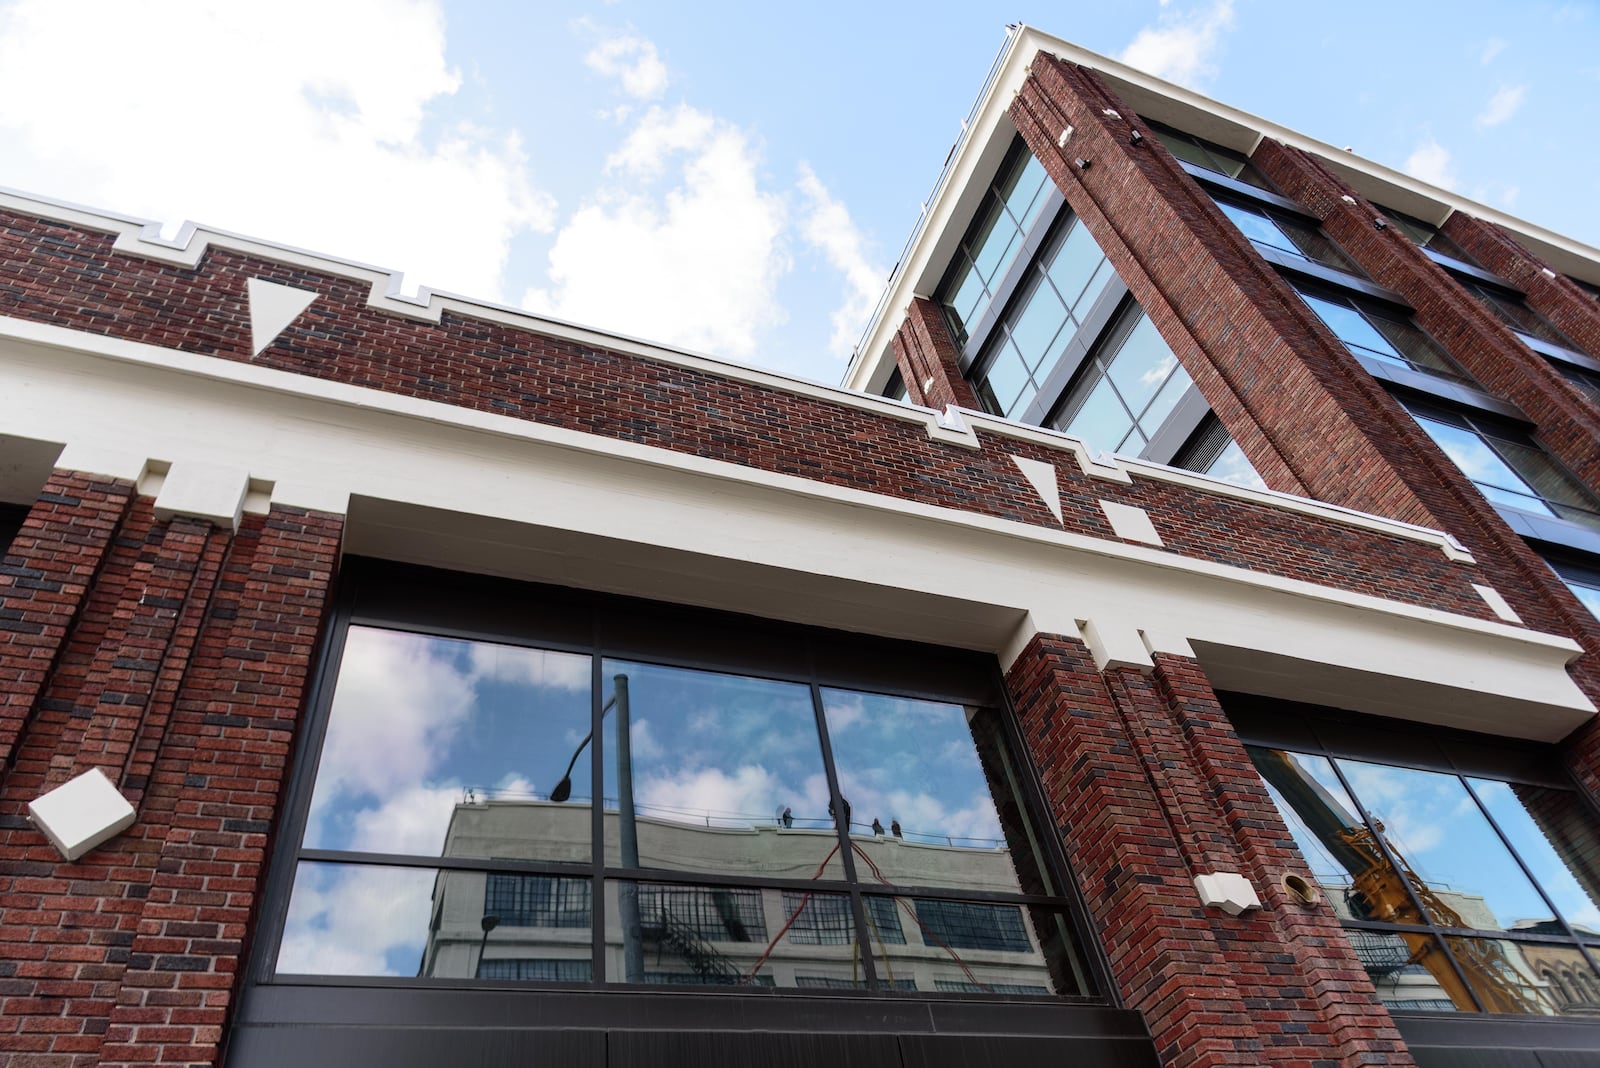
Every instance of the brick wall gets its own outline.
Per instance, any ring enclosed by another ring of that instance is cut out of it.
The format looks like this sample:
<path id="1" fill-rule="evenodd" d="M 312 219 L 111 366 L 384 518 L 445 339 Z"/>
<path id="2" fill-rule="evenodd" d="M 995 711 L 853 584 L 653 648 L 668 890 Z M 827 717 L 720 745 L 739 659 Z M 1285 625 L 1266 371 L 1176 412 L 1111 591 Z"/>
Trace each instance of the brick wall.
<path id="1" fill-rule="evenodd" d="M 184 518 L 157 521 L 151 500 L 135 496 L 130 485 L 57 471 L 5 560 L 5 618 L 29 626 L 4 632 L 25 650 L 49 648 L 48 663 L 6 676 L 12 761 L 0 783 L 0 1065 L 42 1067 L 215 1062 L 259 892 L 267 847 L 343 527 L 339 518 L 281 509 L 247 519 L 236 536 Z M 76 862 L 66 863 L 25 820 L 26 804 L 44 790 L 91 766 L 105 770 L 139 811 L 135 827 Z"/>
<path id="2" fill-rule="evenodd" d="M 1068 530 L 1098 538 L 1113 537 L 1098 502 L 1101 498 L 1148 508 L 1172 551 L 1202 559 L 1222 559 L 1259 571 L 1488 618 L 1493 615 L 1468 585 L 1481 578 L 1472 568 L 1444 563 L 1437 547 L 1329 523 L 1230 498 L 1143 480 L 1130 487 L 1083 477 L 1064 453 L 983 435 L 980 451 L 930 440 L 921 425 L 836 402 L 448 312 L 438 325 L 370 308 L 366 282 L 317 274 L 213 248 L 193 270 L 112 252 L 110 236 L 33 218 L 0 214 L 0 314 L 19 317 L 568 428 L 841 486 L 1056 529 L 1056 521 L 1009 457 L 1015 452 L 1056 463 Z M 252 276 L 317 291 L 317 302 L 258 357 L 250 356 L 246 283 Z M 956 357 L 936 307 L 919 304 L 902 340 L 945 368 Z M 1378 510 L 1398 518 L 1428 518 L 1414 498 L 1408 506 Z M 969 388 L 949 400 L 974 404 Z M 1287 476 L 1276 483 L 1291 490 L 1300 484 Z M 1328 498 L 1351 504 L 1368 494 Z"/>
<path id="3" fill-rule="evenodd" d="M 1007 687 L 1092 920 L 1101 936 L 1120 997 L 1144 1013 L 1167 1068 L 1325 1064 L 1412 1064 L 1403 1043 L 1328 905 L 1296 903 L 1279 882 L 1283 874 L 1309 871 L 1196 663 L 1162 654 L 1151 678 L 1125 668 L 1098 673 L 1082 643 L 1067 637 L 1038 635 L 1007 674 Z M 1264 908 L 1236 917 L 1201 906 L 1192 878 L 1217 871 L 1244 873 L 1262 897 Z"/>

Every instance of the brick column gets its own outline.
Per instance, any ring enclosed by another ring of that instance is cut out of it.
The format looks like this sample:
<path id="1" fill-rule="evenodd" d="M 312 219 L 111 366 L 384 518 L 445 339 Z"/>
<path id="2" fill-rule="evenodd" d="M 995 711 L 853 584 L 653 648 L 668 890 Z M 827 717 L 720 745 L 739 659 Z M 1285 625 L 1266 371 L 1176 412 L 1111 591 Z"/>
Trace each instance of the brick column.
<path id="1" fill-rule="evenodd" d="M 892 339 L 896 360 L 910 399 L 919 404 L 941 410 L 950 404 L 981 411 L 982 406 L 972 387 L 960 371 L 960 349 L 955 343 L 943 314 L 933 301 L 919 297 L 912 301 L 905 320 Z"/>
<path id="2" fill-rule="evenodd" d="M 1100 674 L 1080 641 L 1039 634 L 1007 673 L 1008 690 L 1093 921 L 1107 952 L 1113 980 L 1126 1003 L 1144 1013 L 1164 1063 L 1170 1067 L 1413 1063 L 1327 904 L 1294 905 L 1276 881 L 1283 871 L 1309 871 L 1195 664 L 1182 658 L 1161 656 L 1153 678 L 1123 667 Z M 1262 896 L 1264 908 L 1236 917 L 1200 906 L 1194 875 L 1220 870 L 1244 874 Z"/>
<path id="3" fill-rule="evenodd" d="M 161 834 L 157 867 L 142 910 L 116 1006 L 111 1013 L 98 1065 L 216 1064 L 228 1014 L 237 995 L 267 855 L 268 833 L 276 819 L 291 746 L 310 675 L 338 554 L 342 517 L 276 508 L 266 519 L 252 517 L 238 536 L 171 719 L 146 800 L 147 819 Z"/>
<path id="4" fill-rule="evenodd" d="M 131 483 L 57 470 L 49 478 L 0 565 L 0 776 L 4 775 L 15 761 L 19 742 L 133 494 Z"/>

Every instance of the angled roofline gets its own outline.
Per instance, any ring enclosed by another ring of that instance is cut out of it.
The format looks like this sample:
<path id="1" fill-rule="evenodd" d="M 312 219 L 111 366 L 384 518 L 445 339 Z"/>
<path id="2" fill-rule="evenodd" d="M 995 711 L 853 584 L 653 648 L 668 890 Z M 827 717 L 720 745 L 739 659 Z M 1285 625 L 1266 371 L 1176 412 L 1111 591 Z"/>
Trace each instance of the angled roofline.
<path id="1" fill-rule="evenodd" d="M 1318 157 L 1363 196 L 1439 225 L 1458 210 L 1505 229 L 1553 268 L 1592 284 L 1600 284 L 1600 249 L 1413 177 L 1382 164 L 1233 107 L 1028 26 L 1011 27 L 980 96 L 971 111 L 842 379 L 846 387 L 875 393 L 885 385 L 894 362 L 888 347 L 914 296 L 930 297 L 981 197 L 983 185 L 972 188 L 974 179 L 986 179 L 1015 132 L 1008 115 L 1010 105 L 1029 73 L 1034 56 L 1041 51 L 1098 72 L 1127 103 L 1140 113 L 1249 154 L 1267 136 Z"/>

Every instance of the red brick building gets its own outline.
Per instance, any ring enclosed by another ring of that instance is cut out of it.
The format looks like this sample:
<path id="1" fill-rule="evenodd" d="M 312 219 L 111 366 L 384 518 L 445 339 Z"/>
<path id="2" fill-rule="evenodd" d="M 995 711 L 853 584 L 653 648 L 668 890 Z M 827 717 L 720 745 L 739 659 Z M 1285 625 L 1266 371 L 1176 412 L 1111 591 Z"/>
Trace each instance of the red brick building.
<path id="1" fill-rule="evenodd" d="M 1024 28 L 1011 35 L 842 388 L 832 389 L 451 297 L 395 298 L 381 271 L 198 229 L 168 244 L 136 222 L 15 196 L 0 199 L 0 542 L 0 1059 L 15 1065 L 604 1063 L 1274 1065 L 1600 1064 L 1600 862 L 1596 862 L 1600 590 L 1600 253 Z M 134 820 L 72 860 L 52 840 L 111 824 L 124 801 Z M 76 799 L 103 774 L 120 798 Z"/>

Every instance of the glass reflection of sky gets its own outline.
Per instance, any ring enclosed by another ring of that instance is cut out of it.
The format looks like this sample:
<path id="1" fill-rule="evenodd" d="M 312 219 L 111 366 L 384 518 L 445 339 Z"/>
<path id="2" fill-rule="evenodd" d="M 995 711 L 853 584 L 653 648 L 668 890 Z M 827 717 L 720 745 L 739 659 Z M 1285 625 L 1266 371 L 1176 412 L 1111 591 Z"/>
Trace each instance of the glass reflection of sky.
<path id="1" fill-rule="evenodd" d="M 590 727 L 590 660 L 588 656 L 352 626 L 345 646 L 304 841 L 307 848 L 439 855 L 454 807 L 468 796 L 531 798 L 548 794 Z M 573 797 L 591 794 L 588 760 L 580 758 L 573 770 Z"/>
<path id="2" fill-rule="evenodd" d="M 1353 876 L 1337 859 L 1330 847 L 1313 832 L 1307 822 L 1270 781 L 1266 781 L 1267 788 L 1301 852 L 1308 862 L 1317 881 L 1326 890 L 1340 890 L 1351 885 Z M 1287 757 L 1291 764 L 1324 790 L 1335 822 L 1348 826 L 1362 826 L 1356 807 L 1339 781 L 1330 762 L 1322 757 L 1290 752 Z M 1265 750 L 1250 748 L 1253 759 L 1259 761 L 1272 759 Z"/>
<path id="3" fill-rule="evenodd" d="M 1338 763 L 1374 819 L 1384 824 L 1384 835 L 1396 851 L 1464 922 L 1464 926 L 1486 929 L 1509 929 L 1519 921 L 1550 919 L 1551 911 L 1483 815 L 1459 778 L 1453 775 L 1344 760 Z"/>
<path id="4" fill-rule="evenodd" d="M 606 661 L 603 667 L 604 697 L 611 698 L 617 674 L 628 676 L 635 808 L 638 816 L 705 827 L 732 828 L 777 825 L 785 808 L 791 808 L 795 827 L 830 828 L 827 789 L 809 686 L 649 664 Z M 615 809 L 617 800 L 616 715 L 606 715 L 606 807 Z"/>
<path id="5" fill-rule="evenodd" d="M 1005 844 L 988 786 L 962 706 L 825 688 L 823 700 L 841 792 L 851 805 L 853 830 L 868 833 L 875 818 L 886 828 L 898 820 L 906 840 L 995 849 Z"/>
<path id="6" fill-rule="evenodd" d="M 1502 782 L 1471 779 L 1472 788 L 1501 829 L 1514 844 L 1520 857 L 1528 866 L 1544 891 L 1549 894 L 1567 922 L 1592 932 L 1600 932 L 1600 909 L 1589 893 L 1585 892 L 1510 785 Z M 1575 797 L 1544 788 L 1523 788 L 1532 798 L 1563 809 L 1575 803 Z"/>
<path id="7" fill-rule="evenodd" d="M 437 873 L 431 869 L 303 863 L 298 867 L 276 969 L 280 974 L 416 976 L 428 935 L 430 905 Z"/>

